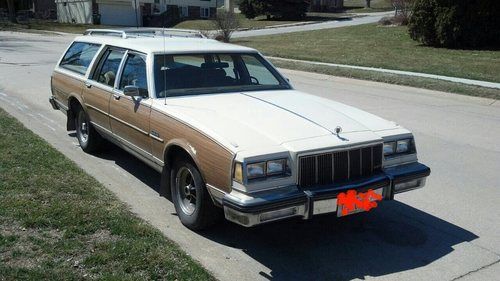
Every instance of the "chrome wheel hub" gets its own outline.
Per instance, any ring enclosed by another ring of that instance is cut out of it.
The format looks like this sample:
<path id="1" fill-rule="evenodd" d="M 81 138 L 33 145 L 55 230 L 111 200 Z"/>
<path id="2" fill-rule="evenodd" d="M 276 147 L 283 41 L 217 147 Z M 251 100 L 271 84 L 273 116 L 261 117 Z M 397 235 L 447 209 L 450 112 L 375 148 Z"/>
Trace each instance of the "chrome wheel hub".
<path id="1" fill-rule="evenodd" d="M 78 127 L 80 140 L 83 142 L 87 142 L 88 140 L 88 126 L 86 118 L 84 112 L 80 111 L 80 112 L 78 115 L 78 121 L 79 125 Z"/>
<path id="2" fill-rule="evenodd" d="M 183 212 L 188 215 L 192 215 L 196 209 L 196 186 L 193 175 L 189 169 L 185 167 L 183 167 L 178 170 L 176 177 L 177 198 L 180 206 Z"/>

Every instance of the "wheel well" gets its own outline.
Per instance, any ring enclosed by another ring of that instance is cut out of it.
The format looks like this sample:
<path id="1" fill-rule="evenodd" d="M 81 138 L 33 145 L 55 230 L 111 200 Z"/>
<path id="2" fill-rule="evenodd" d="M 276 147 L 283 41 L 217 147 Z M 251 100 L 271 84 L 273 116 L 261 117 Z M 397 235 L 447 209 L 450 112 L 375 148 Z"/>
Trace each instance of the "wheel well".
<path id="1" fill-rule="evenodd" d="M 172 168 L 173 162 L 175 159 L 180 158 L 189 159 L 195 163 L 194 160 L 188 152 L 183 148 L 177 145 L 172 145 L 167 151 L 165 157 L 165 164 L 169 164 L 167 165 Z"/>
<path id="2" fill-rule="evenodd" d="M 76 98 L 72 97 L 70 97 L 68 101 L 67 123 L 67 130 L 70 131 L 75 130 L 76 128 L 75 122 L 76 114 L 78 107 L 82 107 L 81 106 L 79 102 Z"/>
<path id="3" fill-rule="evenodd" d="M 175 159 L 182 158 L 191 160 L 194 165 L 199 171 L 199 167 L 196 164 L 194 160 L 191 156 L 185 149 L 178 145 L 173 145 L 167 149 L 165 153 L 164 160 L 164 164 L 165 166 L 162 172 L 162 184 L 161 182 L 162 188 L 160 194 L 170 199 L 170 173 Z M 203 179 L 203 174 L 202 177 Z"/>

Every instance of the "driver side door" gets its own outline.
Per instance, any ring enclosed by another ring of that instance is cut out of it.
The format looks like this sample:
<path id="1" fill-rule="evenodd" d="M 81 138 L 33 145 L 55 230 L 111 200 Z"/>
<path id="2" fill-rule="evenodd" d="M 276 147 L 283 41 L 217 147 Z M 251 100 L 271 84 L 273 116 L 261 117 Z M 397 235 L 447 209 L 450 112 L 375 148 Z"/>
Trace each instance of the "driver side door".
<path id="1" fill-rule="evenodd" d="M 149 96 L 147 76 L 146 55 L 128 50 L 125 57 L 117 86 L 110 101 L 110 105 L 109 109 L 111 130 L 115 136 L 118 136 L 121 142 L 145 157 L 151 156 L 151 140 L 149 136 L 150 126 L 151 100 Z M 123 91 L 126 86 L 135 86 L 139 88 L 140 96 L 132 97 L 124 95 Z"/>

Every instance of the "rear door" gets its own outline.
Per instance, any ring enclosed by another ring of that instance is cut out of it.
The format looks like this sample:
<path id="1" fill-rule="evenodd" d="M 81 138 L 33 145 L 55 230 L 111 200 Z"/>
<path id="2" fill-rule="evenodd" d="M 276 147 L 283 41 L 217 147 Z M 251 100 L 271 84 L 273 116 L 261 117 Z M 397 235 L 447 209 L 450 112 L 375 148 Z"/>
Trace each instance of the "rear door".
<path id="1" fill-rule="evenodd" d="M 112 132 L 120 138 L 122 142 L 143 155 L 148 156 L 151 154 L 151 140 L 149 136 L 150 125 L 151 101 L 149 95 L 147 77 L 146 55 L 131 51 L 127 51 L 121 72 L 121 76 L 118 82 L 118 86 L 113 96 L 110 101 L 110 121 Z M 142 97 L 131 97 L 123 95 L 123 89 L 128 85 L 138 87 Z"/>
<path id="2" fill-rule="evenodd" d="M 109 47 L 102 54 L 98 64 L 93 73 L 85 83 L 83 94 L 83 96 L 91 122 L 99 129 L 104 130 L 110 133 L 111 129 L 109 115 L 109 108 L 110 100 L 117 85 L 116 85 L 119 67 L 125 54 L 125 50 L 111 47 Z"/>

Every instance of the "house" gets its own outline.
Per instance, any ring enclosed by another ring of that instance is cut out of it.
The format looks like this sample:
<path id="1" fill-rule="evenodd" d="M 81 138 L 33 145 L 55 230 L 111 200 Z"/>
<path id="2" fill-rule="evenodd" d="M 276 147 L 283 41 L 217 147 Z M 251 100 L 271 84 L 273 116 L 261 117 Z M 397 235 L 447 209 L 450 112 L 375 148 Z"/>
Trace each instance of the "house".
<path id="1" fill-rule="evenodd" d="M 217 5 L 217 0 L 97 0 L 98 9 L 101 24 L 108 25 L 133 26 L 143 26 L 144 23 L 148 24 L 147 18 L 162 14 L 168 10 L 173 9 L 178 13 L 181 18 L 210 18 L 215 17 Z"/>
<path id="2" fill-rule="evenodd" d="M 309 1 L 311 2 L 309 10 L 311 12 L 330 12 L 335 11 L 341 9 L 343 9 L 344 5 L 344 0 L 313 0 Z"/>
<path id="3" fill-rule="evenodd" d="M 100 23 L 104 25 L 134 26 L 142 26 L 142 18 L 141 7 L 143 7 L 145 2 L 149 2 L 150 1 L 138 0 L 97 0 L 98 10 L 99 15 L 100 13 Z"/>
<path id="4" fill-rule="evenodd" d="M 95 0 L 54 0 L 57 8 L 57 17 L 59 22 L 64 23 L 68 23 L 89 24 L 93 23 L 93 8 L 95 4 Z"/>
<path id="5" fill-rule="evenodd" d="M 31 17 L 46 19 L 50 19 L 55 17 L 56 5 L 54 0 L 15 0 L 13 2 L 15 10 L 18 16 L 21 15 L 25 15 Z M 6 14 L 8 10 L 7 0 L 0 0 L 0 10 Z"/>
<path id="6" fill-rule="evenodd" d="M 47 11 L 54 10 L 55 12 L 56 8 L 56 5 L 54 0 L 37 0 L 32 2 L 34 2 L 34 12 L 37 13 L 43 13 Z"/>
<path id="7" fill-rule="evenodd" d="M 223 8 L 227 11 L 233 11 L 234 13 L 234 8 L 238 6 L 240 1 L 232 0 L 217 0 L 217 7 L 219 8 Z"/>
<path id="8" fill-rule="evenodd" d="M 17 0 L 12 2 L 16 11 L 29 10 L 33 11 L 33 0 Z M 8 8 L 7 0 L 0 0 L 0 9 L 7 10 Z"/>

